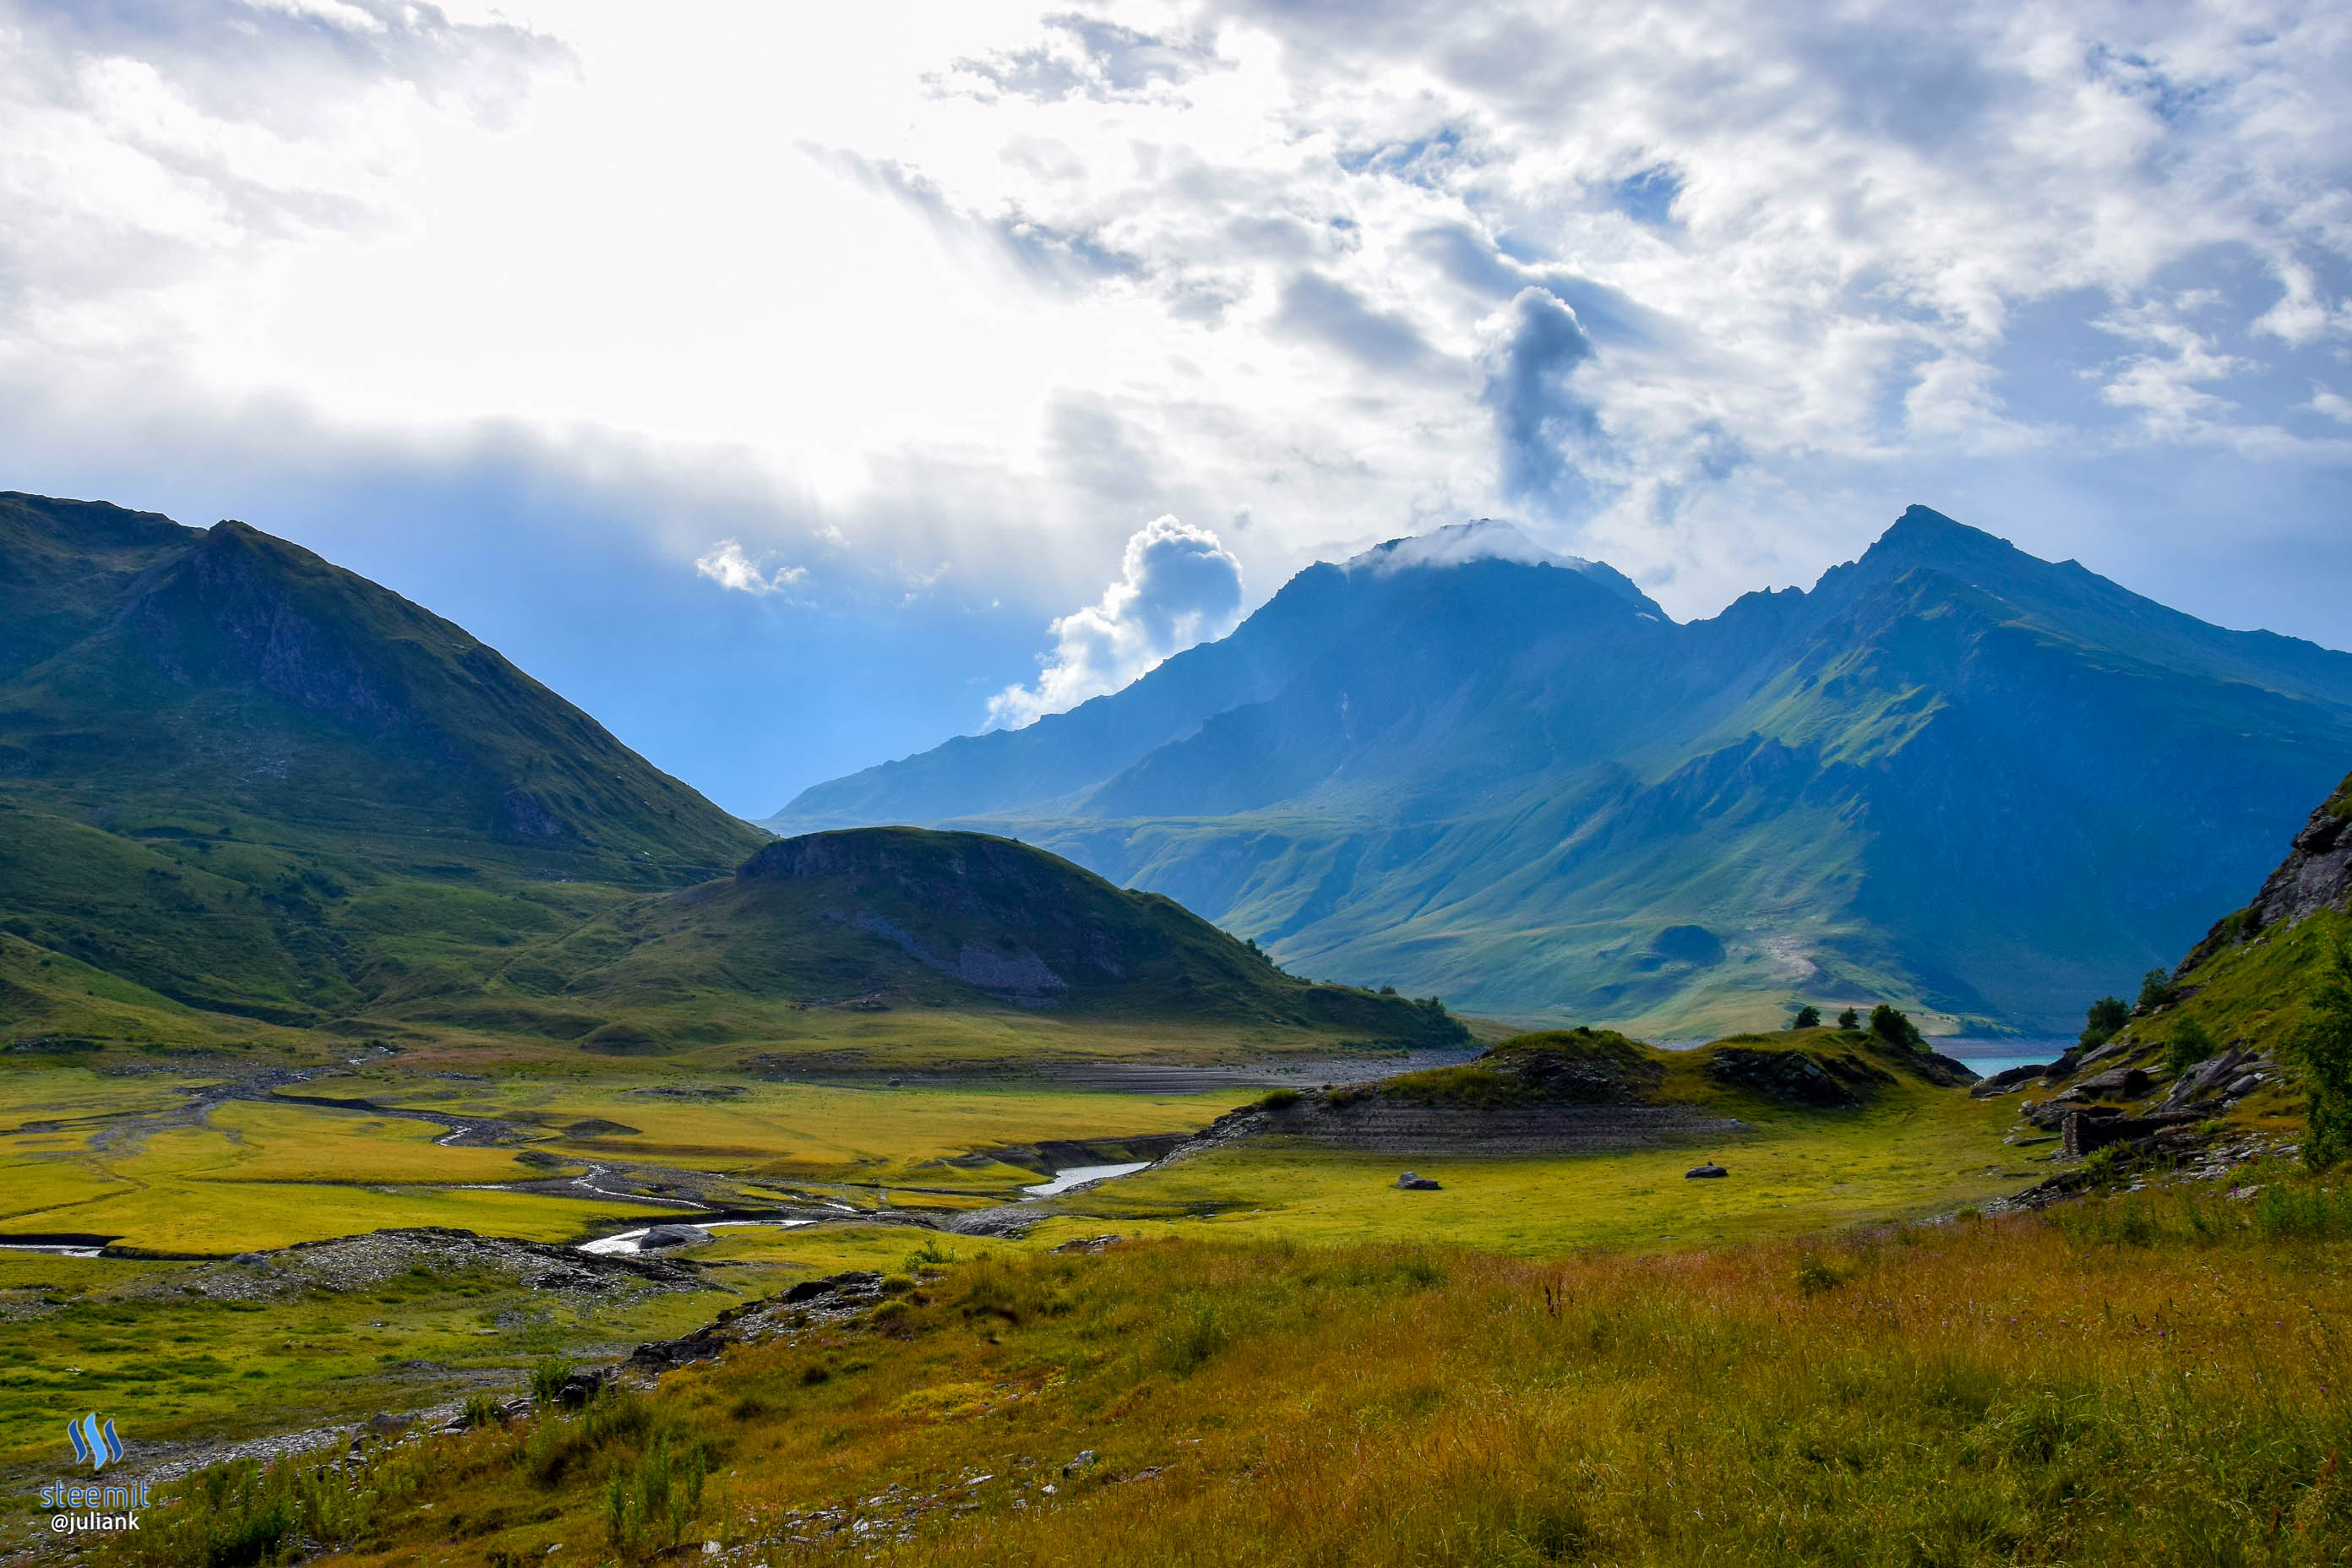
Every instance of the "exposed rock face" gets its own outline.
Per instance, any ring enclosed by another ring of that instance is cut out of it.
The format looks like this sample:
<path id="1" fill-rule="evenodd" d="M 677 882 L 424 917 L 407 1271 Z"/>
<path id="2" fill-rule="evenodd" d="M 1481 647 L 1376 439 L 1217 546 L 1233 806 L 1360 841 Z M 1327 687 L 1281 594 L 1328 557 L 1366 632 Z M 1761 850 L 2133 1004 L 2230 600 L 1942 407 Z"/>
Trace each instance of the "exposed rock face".
<path id="1" fill-rule="evenodd" d="M 1725 1085 L 1771 1098 L 1822 1109 L 1858 1107 L 1871 1087 L 1894 1084 L 1894 1076 L 1847 1053 L 1820 1057 L 1809 1052 L 1766 1051 L 1727 1047 L 1719 1048 L 1708 1064 L 1708 1074 Z"/>
<path id="2" fill-rule="evenodd" d="M 1439 1183 L 1433 1179 L 1422 1176 L 1411 1170 L 1401 1173 L 1395 1184 L 1400 1190 L 1419 1191 L 1433 1191 L 1442 1190 Z"/>
<path id="3" fill-rule="evenodd" d="M 1685 1173 L 1685 1179 L 1726 1179 L 1729 1173 L 1727 1168 L 1718 1163 L 1710 1162 L 1690 1169 Z"/>
<path id="4" fill-rule="evenodd" d="M 2025 1084 L 2052 1071 L 2054 1064 L 2027 1063 L 2006 1068 L 1982 1079 L 1970 1089 L 1970 1095 L 1975 1098 L 1985 1098 L 2014 1091 L 2022 1088 Z"/>
<path id="5" fill-rule="evenodd" d="M 2252 931 L 2299 921 L 2323 908 L 2344 909 L 2352 901 L 2352 778 L 2315 811 L 2294 841 L 2287 858 L 2265 882 L 2250 909 L 2250 927 Z"/>
<path id="6" fill-rule="evenodd" d="M 2285 859 L 2268 878 L 2249 907 L 2221 920 L 2179 965 L 2175 977 L 2183 977 L 2223 948 L 2275 927 L 2290 926 L 2324 909 L 2352 910 L 2352 776 L 2315 810 L 2294 838 Z"/>
<path id="7" fill-rule="evenodd" d="M 1025 952 L 1003 953 L 972 942 L 965 942 L 951 960 L 880 915 L 866 913 L 856 919 L 857 928 L 886 937 L 929 967 L 975 986 L 1033 994 L 1067 988 L 1067 982 L 1035 954 Z"/>
<path id="8" fill-rule="evenodd" d="M 204 534 L 180 572 L 162 574 L 149 591 L 134 596 L 121 619 L 142 633 L 161 668 L 178 684 L 244 679 L 313 710 L 332 713 L 366 728 L 383 730 L 403 725 L 413 717 L 408 707 L 367 660 L 348 633 L 331 632 L 300 609 L 281 574 L 268 569 L 266 537 L 240 522 L 224 521 Z"/>

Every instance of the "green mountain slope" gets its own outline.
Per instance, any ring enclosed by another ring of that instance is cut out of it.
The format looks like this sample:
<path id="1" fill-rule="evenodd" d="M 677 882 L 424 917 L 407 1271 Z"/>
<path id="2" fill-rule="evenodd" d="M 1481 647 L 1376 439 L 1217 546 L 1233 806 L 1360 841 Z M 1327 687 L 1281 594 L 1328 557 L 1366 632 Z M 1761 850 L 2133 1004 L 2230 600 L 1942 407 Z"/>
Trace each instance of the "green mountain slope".
<path id="1" fill-rule="evenodd" d="M 855 835 L 778 844 L 663 773 L 463 629 L 290 543 L 233 521 L 203 531 L 105 505 L 5 494 L 0 502 L 0 1029 L 11 1039 L 217 1040 L 270 1035 L 267 1026 L 452 1030 L 621 1051 L 781 1038 L 795 1009 L 855 999 L 1011 1017 L 1139 1019 L 1297 1036 L 1295 1042 L 1452 1043 L 1462 1031 L 1440 1012 L 1387 996 L 1299 982 L 1163 897 L 1124 892 L 1036 848 L 965 835 Z"/>
<path id="2" fill-rule="evenodd" d="M 1895 999 L 1948 1022 L 2042 1030 L 2076 1018 L 2083 999 L 2168 959 L 2273 858 L 2275 844 L 2352 753 L 2352 657 L 2265 634 L 2225 632 L 2137 597 L 2073 563 L 2050 564 L 1923 508 L 1913 508 L 1860 561 L 1832 570 L 1812 591 L 1751 594 L 1712 620 L 1679 626 L 1585 574 L 1536 560 L 1424 551 L 1444 563 L 1399 567 L 1379 555 L 1308 569 L 1226 640 L 1176 657 L 1124 691 L 1017 731 L 980 736 L 807 792 L 778 818 L 965 823 L 1041 842 L 1121 882 L 1167 892 L 1309 973 L 1391 978 L 1477 1011 L 1606 1020 L 1653 1033 L 1696 1034 L 1778 1022 L 1794 1003 Z"/>

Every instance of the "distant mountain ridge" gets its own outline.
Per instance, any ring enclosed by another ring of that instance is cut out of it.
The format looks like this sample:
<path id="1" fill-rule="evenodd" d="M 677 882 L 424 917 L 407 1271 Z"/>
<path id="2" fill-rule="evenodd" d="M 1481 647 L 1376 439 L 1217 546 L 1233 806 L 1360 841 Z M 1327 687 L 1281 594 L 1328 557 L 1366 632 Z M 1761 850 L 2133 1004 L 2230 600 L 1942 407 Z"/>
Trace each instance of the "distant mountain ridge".
<path id="1" fill-rule="evenodd" d="M 1465 1008 L 1687 1031 L 1770 1023 L 1793 1002 L 1895 997 L 1958 1023 L 2040 1030 L 2079 1017 L 2083 1001 L 2174 956 L 2275 858 L 2275 847 L 2352 757 L 2352 657 L 2271 634 L 2224 631 L 2138 596 L 2073 563 L 2050 563 L 1924 507 L 1913 507 L 1864 555 L 1803 590 L 1748 594 L 1712 619 L 1679 626 L 1598 572 L 1509 551 L 1445 552 L 1389 571 L 1310 566 L 1225 639 L 1180 654 L 1125 689 L 1021 730 L 970 737 L 803 792 L 770 826 L 947 822 L 1020 834 L 1127 884 L 1167 892 L 1308 973 L 1390 978 Z"/>

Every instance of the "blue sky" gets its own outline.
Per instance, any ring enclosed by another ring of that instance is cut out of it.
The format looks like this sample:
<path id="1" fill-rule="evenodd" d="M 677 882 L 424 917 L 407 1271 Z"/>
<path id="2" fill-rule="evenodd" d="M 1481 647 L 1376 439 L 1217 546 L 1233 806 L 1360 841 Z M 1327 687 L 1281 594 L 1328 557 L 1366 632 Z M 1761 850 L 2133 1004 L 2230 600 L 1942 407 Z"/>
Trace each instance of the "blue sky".
<path id="1" fill-rule="evenodd" d="M 0 485 L 253 523 L 299 540 L 464 623 L 725 806 L 761 816 L 811 782 L 1107 690 L 1260 603 L 1304 563 L 1466 517 L 1507 516 L 1554 550 L 1608 560 L 1685 618 L 1754 587 L 1810 582 L 1917 500 L 2219 622 L 2352 643 L 2352 14 L 2333 5 L 1844 5 L 1248 3 L 426 6 L 373 0 L 1 3 Z"/>

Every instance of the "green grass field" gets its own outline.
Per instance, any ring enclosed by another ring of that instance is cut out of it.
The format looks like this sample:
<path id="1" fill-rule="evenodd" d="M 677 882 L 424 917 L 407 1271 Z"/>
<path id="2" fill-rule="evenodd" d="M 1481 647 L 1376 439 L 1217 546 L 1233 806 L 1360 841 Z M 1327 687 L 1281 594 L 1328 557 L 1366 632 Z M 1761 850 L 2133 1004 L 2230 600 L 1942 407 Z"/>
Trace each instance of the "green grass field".
<path id="1" fill-rule="evenodd" d="M 1272 1139 L 1204 1154 L 1098 1189 L 1084 1205 L 1091 1213 L 1122 1221 L 1110 1228 L 1138 1236 L 1182 1234 L 1242 1239 L 1460 1246 L 1518 1256 L 1547 1256 L 1591 1247 L 1642 1251 L 1703 1247 L 1762 1237 L 1801 1234 L 1864 1222 L 1920 1217 L 2016 1191 L 2045 1173 L 2001 1140 L 2013 1124 L 2013 1107 L 1919 1088 L 1888 1105 L 1853 1112 L 1754 1117 L 1755 1131 L 1716 1145 L 1576 1157 L 1485 1160 L 1382 1158 Z M 1684 1173 L 1707 1154 L 1719 1157 L 1734 1173 L 1724 1181 L 1689 1181 Z M 1398 1191 L 1393 1182 L 1404 1164 L 1442 1183 L 1439 1192 Z M 1054 1240 L 1087 1229 L 1088 1220 L 1057 1221 L 1044 1233 Z"/>
<path id="2" fill-rule="evenodd" d="M 109 1542 L 107 1560 L 144 1565 L 231 1561 L 301 1539 L 370 1568 L 540 1562 L 1032 1565 L 1311 1563 L 1340 1568 L 1601 1563 L 1980 1568 L 2016 1563 L 2305 1568 L 2352 1554 L 2350 1342 L 2330 1310 L 2352 1268 L 2352 1205 L 2270 1171 L 2273 1196 L 2235 1204 L 2210 1192 L 2112 1197 L 2047 1215 L 1875 1229 L 1677 1254 L 1514 1259 L 1450 1247 L 1167 1241 L 1076 1258 L 993 1252 L 946 1267 L 860 1321 L 801 1332 L 566 1414 L 376 1451 L 350 1473 L 247 1467 L 186 1489 L 138 1540 Z"/>

